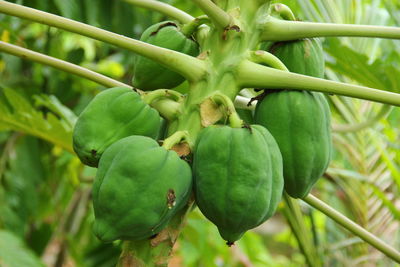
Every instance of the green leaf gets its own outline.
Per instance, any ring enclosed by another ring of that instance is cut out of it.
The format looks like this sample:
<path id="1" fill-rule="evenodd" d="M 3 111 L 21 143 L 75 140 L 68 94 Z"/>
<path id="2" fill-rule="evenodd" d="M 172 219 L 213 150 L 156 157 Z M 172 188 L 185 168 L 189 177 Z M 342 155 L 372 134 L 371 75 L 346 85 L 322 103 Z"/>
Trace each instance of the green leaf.
<path id="1" fill-rule="evenodd" d="M 119 256 L 121 252 L 121 248 L 120 247 L 115 245 L 116 244 L 104 244 L 100 243 L 102 244 L 96 244 L 91 247 L 85 252 L 84 257 L 84 266 L 91 267 L 101 267 L 116 266 Z"/>
<path id="2" fill-rule="evenodd" d="M 0 230 L 0 265 L 6 267 L 16 267 L 25 266 L 34 267 L 45 266 L 36 255 L 30 250 L 26 246 L 23 241 L 10 232 L 6 231 Z"/>
<path id="3" fill-rule="evenodd" d="M 57 111 L 58 114 L 63 114 L 64 117 L 69 119 L 58 118 L 57 116 L 50 112 L 44 114 L 33 107 L 25 98 L 15 91 L 4 87 L 2 91 L 4 97 L 0 99 L 0 130 L 11 130 L 20 132 L 38 137 L 56 145 L 68 151 L 73 152 L 72 145 L 72 133 L 71 114 L 66 115 L 65 106 L 63 110 L 60 109 L 61 104 L 50 98 L 46 100 L 46 99 L 42 97 L 43 103 L 47 103 L 46 105 Z"/>
<path id="4" fill-rule="evenodd" d="M 45 107 L 49 109 L 52 112 L 64 120 L 68 125 L 68 126 L 73 127 L 77 119 L 77 116 L 68 108 L 61 103 L 55 96 L 51 95 L 46 95 L 42 94 L 44 95 L 38 95 L 34 96 L 35 102 L 35 106 L 36 108 Z"/>
<path id="5" fill-rule="evenodd" d="M 61 0 L 54 0 L 55 5 L 58 7 L 61 12 L 62 16 L 76 20 L 78 20 L 82 21 L 82 9 L 80 3 L 80 1 L 72 0 L 67 1 Z"/>
<path id="6" fill-rule="evenodd" d="M 325 50 L 332 56 L 332 60 L 326 62 L 327 67 L 331 68 L 335 72 L 354 80 L 363 85 L 388 91 L 396 92 L 400 92 L 400 70 L 396 67 L 380 59 L 375 60 L 372 64 L 369 64 L 369 59 L 367 56 L 339 43 L 340 42 L 331 41 L 329 46 Z"/>
<path id="7" fill-rule="evenodd" d="M 375 195 L 375 196 L 379 198 L 383 203 L 390 211 L 393 216 L 396 220 L 400 220 L 400 210 L 392 203 L 396 200 L 394 199 L 390 199 L 384 192 L 383 193 L 379 187 L 373 184 L 370 184 L 371 188 L 372 188 Z"/>
<path id="8" fill-rule="evenodd" d="M 36 215 L 39 211 L 38 206 L 41 191 L 41 186 L 45 181 L 45 167 L 42 161 L 41 152 L 42 147 L 39 140 L 33 137 L 27 136 L 18 139 L 14 147 L 12 155 L 8 160 L 8 167 L 4 173 L 2 183 L 4 187 L 4 199 L 5 209 L 9 208 L 8 214 L 15 213 L 11 218 L 1 212 L 0 215 L 0 220 L 4 221 L 5 228 L 21 236 L 25 235 L 29 223 Z"/>

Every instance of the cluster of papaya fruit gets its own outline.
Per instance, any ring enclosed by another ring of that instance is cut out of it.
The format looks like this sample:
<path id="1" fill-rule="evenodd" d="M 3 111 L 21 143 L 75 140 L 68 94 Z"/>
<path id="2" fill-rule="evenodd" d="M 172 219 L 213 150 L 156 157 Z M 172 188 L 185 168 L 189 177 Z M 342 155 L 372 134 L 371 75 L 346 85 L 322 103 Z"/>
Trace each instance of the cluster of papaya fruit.
<path id="1" fill-rule="evenodd" d="M 330 120 L 329 104 L 322 93 L 284 90 L 266 90 L 258 102 L 254 114 L 255 124 L 244 124 L 240 128 L 226 125 L 212 125 L 204 128 L 200 131 L 192 148 L 192 160 L 186 161 L 174 151 L 160 145 L 156 140 L 164 138 L 160 134 L 161 117 L 157 111 L 144 101 L 136 91 L 128 88 L 111 88 L 100 93 L 94 98 L 80 115 L 74 129 L 73 140 L 74 150 L 84 164 L 98 168 L 93 188 L 93 201 L 95 216 L 94 230 L 99 239 L 108 242 L 119 239 L 138 240 L 149 238 L 161 231 L 175 214 L 187 204 L 190 196 L 194 191 L 195 202 L 204 215 L 217 226 L 222 237 L 231 245 L 247 231 L 263 223 L 275 213 L 284 189 L 293 198 L 301 198 L 307 195 L 316 181 L 324 172 L 329 164 L 331 151 Z M 306 39 L 289 42 L 279 42 L 272 45 L 270 51 L 284 63 L 290 71 L 322 78 L 324 70 L 324 61 L 322 47 L 318 39 Z M 199 46 L 193 38 L 182 33 L 176 23 L 168 21 L 150 26 L 142 35 L 141 41 L 194 56 L 199 55 Z M 184 81 L 183 77 L 144 57 L 136 56 L 133 86 L 145 91 L 163 88 L 168 89 L 175 87 Z M 157 79 L 148 75 L 149 71 L 157 74 Z"/>
<path id="2" fill-rule="evenodd" d="M 146 104 L 136 92 L 128 88 L 116 87 L 102 92 L 95 97 L 80 115 L 74 129 L 73 140 L 74 149 L 83 163 L 98 169 L 93 187 L 93 200 L 96 219 L 94 230 L 99 239 L 106 241 L 112 241 L 118 239 L 141 239 L 155 234 L 167 224 L 169 220 L 187 201 L 191 191 L 192 183 L 190 167 L 186 162 L 181 160 L 175 152 L 164 149 L 154 140 L 159 134 L 161 119 L 157 111 Z"/>
<path id="3" fill-rule="evenodd" d="M 80 115 L 74 128 L 73 139 L 73 147 L 81 162 L 89 166 L 98 168 L 93 188 L 93 203 L 96 220 L 94 226 L 94 231 L 100 240 L 108 242 L 120 239 L 145 239 L 157 233 L 166 226 L 171 218 L 187 203 L 192 191 L 192 174 L 189 164 L 180 158 L 177 153 L 160 146 L 157 141 L 161 128 L 162 119 L 157 111 L 145 102 L 137 92 L 129 88 L 115 87 L 97 94 Z M 159 88 L 172 88 L 183 82 L 184 78 L 146 58 L 136 57 L 136 64 L 134 86 L 144 90 L 151 90 Z M 141 39 L 149 43 L 192 55 L 198 53 L 198 46 L 196 42 L 185 37 L 178 29 L 176 24 L 172 22 L 163 22 L 152 26 L 144 32 Z M 160 79 L 155 79 L 147 75 L 149 68 L 161 75 L 164 81 L 172 81 L 167 83 L 159 83 Z"/>

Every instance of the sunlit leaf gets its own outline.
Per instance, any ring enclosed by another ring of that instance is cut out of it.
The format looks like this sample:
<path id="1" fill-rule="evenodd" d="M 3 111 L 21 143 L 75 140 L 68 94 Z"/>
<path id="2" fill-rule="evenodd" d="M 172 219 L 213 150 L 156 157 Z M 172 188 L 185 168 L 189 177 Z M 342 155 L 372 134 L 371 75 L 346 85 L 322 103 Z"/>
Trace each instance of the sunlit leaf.
<path id="1" fill-rule="evenodd" d="M 27 248 L 23 241 L 10 232 L 6 231 L 0 230 L 0 262 L 1 266 L 8 267 L 19 267 L 23 266 L 36 267 L 40 267 L 45 266 L 36 255 L 31 251 Z"/>
<path id="2" fill-rule="evenodd" d="M 12 89 L 3 88 L 2 92 L 3 92 L 5 98 L 0 105 L 0 128 L 22 132 L 31 135 L 35 136 L 50 142 L 72 152 L 72 127 L 70 123 L 58 118 L 52 113 L 46 113 L 46 115 L 36 109 L 22 96 Z"/>

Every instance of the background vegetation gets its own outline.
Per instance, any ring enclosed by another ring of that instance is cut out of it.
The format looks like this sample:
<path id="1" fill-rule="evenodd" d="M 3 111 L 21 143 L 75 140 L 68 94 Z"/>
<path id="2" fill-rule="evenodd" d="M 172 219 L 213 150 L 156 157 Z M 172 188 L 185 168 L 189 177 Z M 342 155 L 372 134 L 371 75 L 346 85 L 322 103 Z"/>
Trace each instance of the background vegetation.
<path id="1" fill-rule="evenodd" d="M 95 169 L 83 166 L 71 151 L 71 132 L 77 116 L 96 93 L 107 88 L 94 83 L 51 68 L 1 53 L 0 58 L 0 266 L 114 266 L 120 253 L 120 243 L 101 244 L 90 231 L 93 217 L 90 195 Z M 319 181 L 313 193 L 394 247 L 399 248 L 400 128 L 400 109 L 339 96 L 329 96 L 333 116 L 334 159 L 323 179 Z M 301 201 L 289 201 L 287 206 L 282 203 L 276 216 L 260 227 L 249 233 L 235 246 L 228 248 L 219 236 L 216 228 L 202 216 L 197 209 L 192 212 L 175 249 L 175 256 L 169 266 L 396 266 L 392 261 Z M 74 34 L 0 14 L 0 36 L 1 40 L 78 64 L 129 84 L 133 71 L 133 55 L 129 52 Z M 360 38 L 325 38 L 324 43 L 327 63 L 326 78 L 353 83 L 400 93 L 400 41 Z M 146 27 L 166 18 L 159 14 L 137 8 L 118 0 L 99 0 L 95 2 L 87 0 L 20 0 L 18 3 L 80 21 L 137 39 Z M 280 2 L 289 5 L 301 20 L 310 21 L 396 26 L 400 27 L 400 3 L 396 0 L 339 0 L 335 1 L 309 0 Z M 188 1 L 167 1 L 195 16 L 202 14 Z"/>

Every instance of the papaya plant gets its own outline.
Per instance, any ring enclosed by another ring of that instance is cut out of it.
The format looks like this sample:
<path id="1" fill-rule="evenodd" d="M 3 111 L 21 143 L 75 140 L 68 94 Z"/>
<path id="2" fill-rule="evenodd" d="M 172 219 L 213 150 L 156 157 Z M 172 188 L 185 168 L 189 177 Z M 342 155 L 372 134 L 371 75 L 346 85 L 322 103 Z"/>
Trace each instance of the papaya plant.
<path id="1" fill-rule="evenodd" d="M 266 0 L 239 1 L 235 0 L 194 0 L 193 3 L 205 13 L 195 18 L 183 11 L 158 1 L 129 0 L 135 5 L 163 13 L 171 19 L 153 25 L 144 31 L 139 41 L 82 23 L 41 11 L 0 0 L 0 12 L 55 27 L 101 41 L 129 51 L 134 59 L 134 75 L 131 86 L 75 65 L 0 41 L 0 50 L 60 69 L 86 78 L 110 88 L 95 97 L 76 120 L 72 146 L 84 165 L 98 167 L 92 193 L 95 219 L 94 232 L 102 241 L 109 242 L 119 239 L 124 243 L 118 266 L 167 266 L 175 242 L 191 209 L 197 205 L 203 214 L 218 227 L 221 236 L 230 247 L 249 230 L 261 224 L 274 215 L 283 193 L 284 204 L 295 208 L 294 198 L 298 198 L 322 212 L 351 232 L 400 264 L 400 253 L 314 196 L 310 192 L 316 181 L 324 175 L 332 157 L 331 112 L 327 99 L 332 95 L 346 96 L 400 107 L 400 94 L 353 84 L 324 79 L 324 56 L 320 38 L 343 36 L 400 39 L 400 28 L 393 27 L 305 22 L 297 20 L 296 15 L 285 5 Z M 188 88 L 173 90 L 186 80 Z M 246 118 L 240 108 L 253 111 Z M 308 258 L 309 265 L 319 265 Z"/>

